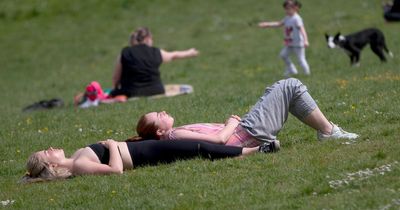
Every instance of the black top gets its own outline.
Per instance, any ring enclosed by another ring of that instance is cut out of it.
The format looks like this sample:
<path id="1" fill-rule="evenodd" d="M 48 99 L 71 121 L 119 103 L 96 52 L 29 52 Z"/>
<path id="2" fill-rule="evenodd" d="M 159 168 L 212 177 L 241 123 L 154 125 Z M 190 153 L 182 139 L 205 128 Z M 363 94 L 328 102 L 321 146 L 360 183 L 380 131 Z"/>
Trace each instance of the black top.
<path id="1" fill-rule="evenodd" d="M 393 5 L 390 11 L 390 12 L 399 13 L 400 11 L 400 0 L 394 0 Z"/>
<path id="2" fill-rule="evenodd" d="M 93 150 L 99 159 L 102 164 L 108 164 L 109 162 L 109 151 L 104 145 L 100 144 L 94 144 L 87 146 L 89 147 Z"/>
<path id="3" fill-rule="evenodd" d="M 133 46 L 124 48 L 121 53 L 121 58 L 122 70 L 120 82 L 121 88 L 118 90 L 113 91 L 112 95 L 125 95 L 129 97 L 138 96 L 147 96 L 159 94 L 163 94 L 165 92 L 164 87 L 161 81 L 160 75 L 159 68 L 162 63 L 162 58 L 160 49 L 143 44 Z"/>

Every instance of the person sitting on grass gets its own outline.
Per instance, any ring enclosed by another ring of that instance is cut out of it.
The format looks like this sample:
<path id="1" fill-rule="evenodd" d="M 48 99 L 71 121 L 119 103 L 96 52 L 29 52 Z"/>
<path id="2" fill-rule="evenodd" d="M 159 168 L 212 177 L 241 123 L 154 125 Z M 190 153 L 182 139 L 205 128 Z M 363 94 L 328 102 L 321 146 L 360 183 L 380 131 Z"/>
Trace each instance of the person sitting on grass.
<path id="1" fill-rule="evenodd" d="M 171 140 L 183 140 L 188 139 L 201 140 L 221 144 L 244 147 L 253 147 L 259 145 L 263 142 L 270 142 L 275 145 L 280 145 L 276 137 L 286 121 L 288 117 L 289 112 L 295 116 L 304 123 L 313 128 L 317 131 L 317 136 L 319 140 L 334 139 L 354 139 L 358 137 L 358 134 L 346 132 L 342 129 L 328 120 L 321 111 L 314 100 L 308 92 L 307 88 L 298 79 L 290 78 L 289 79 L 281 80 L 271 86 L 266 88 L 265 93 L 246 115 L 242 119 L 235 115 L 231 116 L 225 124 L 202 123 L 186 125 L 174 128 L 174 118 L 169 115 L 164 111 L 160 112 L 151 112 L 144 115 L 139 119 L 136 129 L 138 136 L 131 139 L 132 140 L 148 139 Z"/>
<path id="2" fill-rule="evenodd" d="M 385 20 L 389 22 L 400 21 L 400 0 L 394 0 L 389 3 L 388 2 L 384 4 L 384 16 Z"/>
<path id="3" fill-rule="evenodd" d="M 129 42 L 130 46 L 123 48 L 116 62 L 112 79 L 112 90 L 109 94 L 101 95 L 98 93 L 105 93 L 97 82 L 92 82 L 86 89 L 86 93 L 75 96 L 75 104 L 83 108 L 93 106 L 97 106 L 99 102 L 109 103 L 126 101 L 129 97 L 154 96 L 174 96 L 193 92 L 192 86 L 188 85 L 164 85 L 161 80 L 159 68 L 162 63 L 167 63 L 179 59 L 194 57 L 198 56 L 199 52 L 194 48 L 182 51 L 168 51 L 153 47 L 153 38 L 149 29 L 145 27 L 141 27 L 131 34 Z M 99 95 L 97 97 L 90 95 Z"/>
<path id="4" fill-rule="evenodd" d="M 110 139 L 99 142 L 77 150 L 71 157 L 66 157 L 62 149 L 55 149 L 51 147 L 48 149 L 33 153 L 29 158 L 26 166 L 27 172 L 20 181 L 23 183 L 29 183 L 43 181 L 48 181 L 68 178 L 72 176 L 83 175 L 122 174 L 124 170 L 127 170 L 141 166 L 150 165 L 155 165 L 161 163 L 169 163 L 178 160 L 200 157 L 212 160 L 221 158 L 238 157 L 249 155 L 258 152 L 264 153 L 277 151 L 280 148 L 271 148 L 272 144 L 267 144 L 251 148 L 244 148 L 214 144 L 200 141 L 186 140 L 188 141 L 163 141 L 153 140 L 133 142 L 119 142 Z"/>

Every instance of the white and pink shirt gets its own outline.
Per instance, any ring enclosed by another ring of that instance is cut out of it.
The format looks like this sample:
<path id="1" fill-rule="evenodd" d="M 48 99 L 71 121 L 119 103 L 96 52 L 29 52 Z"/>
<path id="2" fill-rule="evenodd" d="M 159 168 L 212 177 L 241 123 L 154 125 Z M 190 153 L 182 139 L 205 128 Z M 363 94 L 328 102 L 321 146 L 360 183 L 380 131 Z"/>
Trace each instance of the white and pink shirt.
<path id="1" fill-rule="evenodd" d="M 203 134 L 216 134 L 222 130 L 225 126 L 224 124 L 212 123 L 196 123 L 198 124 L 193 124 L 185 125 L 180 127 L 174 128 L 166 135 L 161 139 L 166 140 L 178 140 L 175 134 L 174 135 L 175 131 L 176 131 L 181 129 Z M 238 125 L 235 129 L 234 132 L 227 142 L 226 145 L 243 147 L 253 147 L 258 146 L 262 143 L 256 139 L 247 132 L 242 126 Z"/>
<path id="2" fill-rule="evenodd" d="M 303 20 L 297 13 L 292 16 L 287 16 L 282 20 L 284 27 L 284 38 L 285 46 L 294 47 L 304 47 L 304 37 L 302 36 L 300 28 L 303 26 Z"/>

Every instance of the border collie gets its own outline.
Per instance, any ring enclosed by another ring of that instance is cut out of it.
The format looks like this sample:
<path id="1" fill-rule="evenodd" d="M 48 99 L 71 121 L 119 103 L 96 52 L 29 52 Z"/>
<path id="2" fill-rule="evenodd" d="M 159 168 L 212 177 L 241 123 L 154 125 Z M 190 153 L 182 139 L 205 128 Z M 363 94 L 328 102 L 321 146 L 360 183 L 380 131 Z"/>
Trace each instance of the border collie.
<path id="1" fill-rule="evenodd" d="M 379 57 L 382 62 L 386 62 L 386 58 L 384 52 L 385 51 L 391 58 L 394 55 L 388 49 L 385 42 L 385 38 L 383 33 L 379 29 L 373 28 L 369 28 L 361 31 L 344 36 L 339 31 L 335 36 L 331 36 L 325 33 L 326 40 L 329 48 L 334 48 L 338 46 L 346 51 L 350 58 L 351 64 L 355 66 L 359 66 L 360 54 L 362 49 L 368 44 L 370 44 L 371 50 Z"/>

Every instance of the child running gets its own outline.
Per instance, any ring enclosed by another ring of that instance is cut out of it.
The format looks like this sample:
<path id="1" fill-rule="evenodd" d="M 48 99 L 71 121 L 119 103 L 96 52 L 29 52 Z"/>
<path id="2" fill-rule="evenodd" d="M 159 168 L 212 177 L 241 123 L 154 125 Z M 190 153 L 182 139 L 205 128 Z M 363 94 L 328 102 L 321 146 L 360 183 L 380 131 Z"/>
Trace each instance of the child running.
<path id="1" fill-rule="evenodd" d="M 261 22 L 257 25 L 261 28 L 279 27 L 284 26 L 284 42 L 285 46 L 280 53 L 280 57 L 284 60 L 286 67 L 284 75 L 287 77 L 298 74 L 298 72 L 295 66 L 291 60 L 290 55 L 294 53 L 297 56 L 299 63 L 303 69 L 305 74 L 308 75 L 310 74 L 310 69 L 308 64 L 306 60 L 305 52 L 305 48 L 309 46 L 307 34 L 304 26 L 303 21 L 298 12 L 301 6 L 301 3 L 295 0 L 286 0 L 283 5 L 286 12 L 286 17 L 282 20 L 278 22 Z"/>

